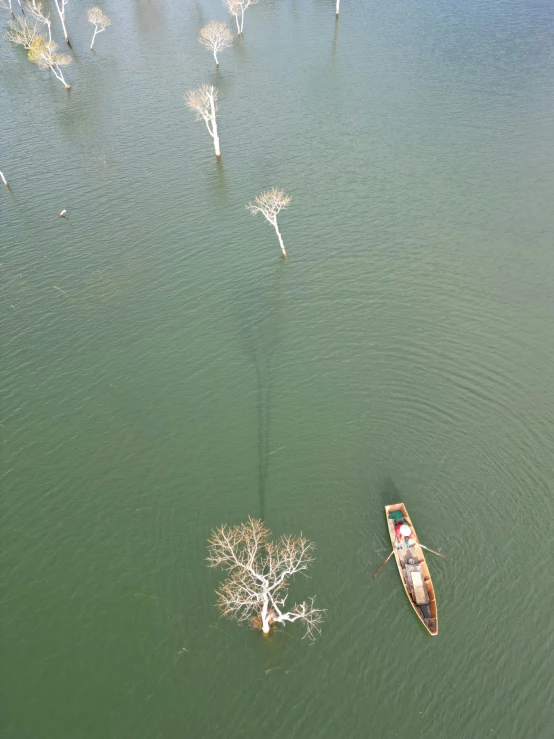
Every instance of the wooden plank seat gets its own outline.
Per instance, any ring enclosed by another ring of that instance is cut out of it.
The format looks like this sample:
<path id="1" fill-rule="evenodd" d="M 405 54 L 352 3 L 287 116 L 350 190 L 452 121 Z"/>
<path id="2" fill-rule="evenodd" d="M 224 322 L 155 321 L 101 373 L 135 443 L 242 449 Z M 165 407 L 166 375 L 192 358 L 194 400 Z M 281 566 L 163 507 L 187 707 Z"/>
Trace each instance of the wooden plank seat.
<path id="1" fill-rule="evenodd" d="M 427 604 L 430 602 L 427 590 L 425 586 L 421 572 L 413 571 L 410 574 L 413 587 L 415 600 L 418 605 Z"/>

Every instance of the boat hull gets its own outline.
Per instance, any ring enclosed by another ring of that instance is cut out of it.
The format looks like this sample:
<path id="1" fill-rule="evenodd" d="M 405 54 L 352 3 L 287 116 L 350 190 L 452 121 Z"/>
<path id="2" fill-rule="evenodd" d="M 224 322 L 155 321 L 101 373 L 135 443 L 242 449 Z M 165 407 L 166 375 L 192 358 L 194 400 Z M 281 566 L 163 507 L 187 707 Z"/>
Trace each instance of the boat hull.
<path id="1" fill-rule="evenodd" d="M 434 588 L 429 570 L 413 524 L 403 502 L 385 507 L 388 527 L 399 574 L 407 596 L 418 617 L 430 635 L 438 634 L 438 613 Z M 410 527 L 413 533 L 408 540 L 404 537 L 398 542 L 395 528 L 398 522 L 406 522 Z"/>

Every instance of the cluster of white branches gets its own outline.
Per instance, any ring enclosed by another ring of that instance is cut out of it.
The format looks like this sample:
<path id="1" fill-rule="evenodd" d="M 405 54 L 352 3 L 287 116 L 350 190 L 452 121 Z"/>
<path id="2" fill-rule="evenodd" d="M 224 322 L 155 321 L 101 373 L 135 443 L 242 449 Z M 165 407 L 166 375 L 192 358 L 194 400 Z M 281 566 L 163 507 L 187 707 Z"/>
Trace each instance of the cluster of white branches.
<path id="1" fill-rule="evenodd" d="M 313 598 L 295 605 L 288 611 L 286 606 L 288 581 L 294 574 L 306 571 L 313 560 L 314 545 L 301 535 L 297 537 L 285 536 L 274 542 L 269 540 L 269 532 L 261 521 L 249 517 L 249 522 L 232 527 L 224 525 L 212 533 L 209 543 L 209 554 L 208 561 L 210 567 L 221 567 L 230 574 L 217 592 L 218 606 L 223 616 L 240 621 L 248 621 L 260 627 L 265 635 L 269 633 L 271 624 L 302 621 L 306 629 L 306 637 L 313 639 L 320 630 L 324 611 L 315 607 Z"/>
<path id="2" fill-rule="evenodd" d="M 228 9 L 229 13 L 235 17 L 237 28 L 237 32 L 240 37 L 243 33 L 244 19 L 244 14 L 247 8 L 251 5 L 257 4 L 260 0 L 222 0 L 223 4 Z"/>
<path id="3" fill-rule="evenodd" d="M 192 89 L 187 92 L 184 97 L 186 105 L 196 113 L 196 120 L 204 120 L 209 133 L 213 139 L 216 157 L 220 157 L 220 148 L 216 117 L 218 94 L 218 90 L 212 85 L 205 84 L 198 88 Z"/>
<path id="4" fill-rule="evenodd" d="M 264 191 L 246 206 L 254 216 L 260 212 L 274 228 L 278 237 L 283 255 L 286 259 L 287 255 L 277 222 L 277 216 L 281 210 L 287 207 L 290 203 L 292 198 L 284 193 L 284 191 L 273 187 L 271 190 Z"/>
<path id="5" fill-rule="evenodd" d="M 50 16 L 43 9 L 43 5 L 42 0 L 26 0 L 25 5 L 27 14 L 33 18 L 36 22 L 46 26 L 48 35 L 48 41 L 52 42 L 51 25 L 51 21 Z"/>
<path id="6" fill-rule="evenodd" d="M 209 23 L 200 30 L 199 42 L 208 50 L 212 52 L 216 63 L 216 69 L 220 68 L 217 54 L 222 50 L 232 45 L 233 39 L 231 32 L 226 23 L 213 21 Z"/>
<path id="7" fill-rule="evenodd" d="M 10 21 L 5 36 L 7 40 L 17 45 L 21 45 L 24 49 L 29 50 L 34 40 L 38 34 L 36 22 L 32 23 L 25 17 L 23 18 L 15 18 Z"/>
<path id="8" fill-rule="evenodd" d="M 42 36 L 37 35 L 33 41 L 28 51 L 28 58 L 42 69 L 50 69 L 56 78 L 62 82 L 68 90 L 71 86 L 66 81 L 60 68 L 71 63 L 72 59 L 69 55 L 57 53 L 58 45 L 52 41 L 46 41 Z"/>

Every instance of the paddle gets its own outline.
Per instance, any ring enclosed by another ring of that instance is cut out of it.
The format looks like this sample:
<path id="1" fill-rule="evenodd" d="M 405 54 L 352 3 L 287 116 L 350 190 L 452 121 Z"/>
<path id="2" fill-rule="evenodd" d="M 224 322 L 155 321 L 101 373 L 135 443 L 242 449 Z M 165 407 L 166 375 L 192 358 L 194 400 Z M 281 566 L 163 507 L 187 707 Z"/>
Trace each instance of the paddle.
<path id="1" fill-rule="evenodd" d="M 418 541 L 419 546 L 428 551 L 437 555 L 438 556 L 443 558 L 449 561 L 453 561 L 450 558 L 438 552 L 427 547 L 419 542 Z"/>
<path id="2" fill-rule="evenodd" d="M 389 560 L 394 553 L 394 549 L 393 549 L 386 559 L 385 559 L 377 570 L 373 575 L 374 579 L 376 576 L 384 566 Z"/>

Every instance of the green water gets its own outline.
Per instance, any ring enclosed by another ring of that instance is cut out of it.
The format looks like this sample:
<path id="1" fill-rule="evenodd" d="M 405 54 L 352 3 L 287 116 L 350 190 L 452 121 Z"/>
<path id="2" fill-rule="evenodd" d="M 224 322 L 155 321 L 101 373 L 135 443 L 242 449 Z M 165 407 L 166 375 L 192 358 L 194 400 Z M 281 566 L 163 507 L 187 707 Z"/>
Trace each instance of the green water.
<path id="1" fill-rule="evenodd" d="M 67 72 L 72 92 L 29 64 L 22 53 L 0 42 L 0 165 L 12 187 L 0 193 L 2 384 L 1 676 L 2 692 L 1 739 L 175 739 L 179 738 L 386 739 L 397 737 L 544 739 L 553 735 L 551 518 L 554 430 L 554 82 L 554 7 L 544 0 L 398 0 L 344 0 L 338 26 L 332 0 L 263 0 L 246 14 L 244 39 L 222 54 L 219 74 L 196 38 L 203 23 L 226 16 L 217 0 L 125 0 L 101 5 L 114 22 L 90 51 L 84 4 L 70 3 L 66 12 L 76 60 Z M 265 640 L 258 633 L 219 619 L 214 604 L 219 575 L 205 567 L 206 541 L 212 527 L 245 519 L 262 514 L 274 534 L 303 532 L 319 547 L 310 580 L 297 580 L 290 597 L 315 596 L 327 612 L 322 637 L 311 647 L 293 625 Z M 418 624 L 391 562 L 374 581 L 370 576 L 389 551 L 383 504 L 405 501 L 423 543 L 450 555 L 452 563 L 428 555 L 439 607 L 439 636 L 431 638 Z M 181 100 L 186 89 L 207 82 L 219 87 L 222 167 L 216 165 L 209 136 Z M 258 191 L 277 184 L 294 197 L 279 223 L 290 258 L 283 262 L 272 228 L 243 207 Z"/>

